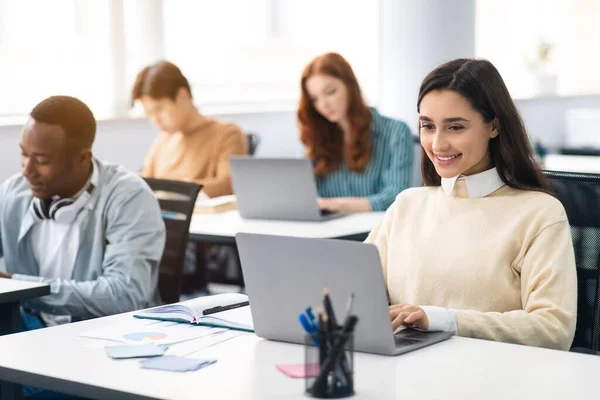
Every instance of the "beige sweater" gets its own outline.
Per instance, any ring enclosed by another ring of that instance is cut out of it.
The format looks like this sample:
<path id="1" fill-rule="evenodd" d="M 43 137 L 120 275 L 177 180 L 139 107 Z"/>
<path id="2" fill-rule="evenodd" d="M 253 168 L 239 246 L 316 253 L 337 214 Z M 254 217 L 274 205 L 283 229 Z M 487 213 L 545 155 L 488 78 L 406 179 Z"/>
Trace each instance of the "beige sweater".
<path id="1" fill-rule="evenodd" d="M 232 190 L 229 163 L 229 157 L 232 155 L 247 154 L 246 140 L 241 131 L 236 125 L 222 122 L 207 118 L 195 131 L 186 133 L 161 133 L 154 142 L 147 156 L 141 175 L 147 177 L 195 182 L 203 185 L 202 190 L 210 197 L 232 194 Z"/>
<path id="2" fill-rule="evenodd" d="M 483 198 L 469 198 L 464 181 L 457 181 L 451 197 L 447 197 L 441 187 L 415 188 L 403 191 L 386 213 L 384 220 L 368 237 L 367 242 L 375 244 L 379 251 L 391 304 L 429 305 L 445 307 L 454 310 L 457 316 L 458 334 L 463 336 L 566 350 L 570 347 L 575 331 L 577 299 L 576 269 L 569 224 L 562 204 L 552 196 L 540 192 L 516 190 L 506 186 Z"/>

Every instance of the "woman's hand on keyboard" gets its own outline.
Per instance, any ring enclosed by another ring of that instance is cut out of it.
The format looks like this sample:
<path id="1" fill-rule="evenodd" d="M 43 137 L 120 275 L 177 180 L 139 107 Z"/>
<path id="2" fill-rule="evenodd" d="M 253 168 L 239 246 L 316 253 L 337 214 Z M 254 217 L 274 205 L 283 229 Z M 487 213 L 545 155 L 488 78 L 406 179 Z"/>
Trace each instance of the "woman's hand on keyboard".
<path id="1" fill-rule="evenodd" d="M 393 305 L 389 308 L 393 331 L 395 331 L 399 326 L 403 325 L 409 327 L 415 327 L 426 331 L 429 327 L 429 320 L 425 312 L 421 307 L 407 304 L 400 304 L 398 305 Z"/>

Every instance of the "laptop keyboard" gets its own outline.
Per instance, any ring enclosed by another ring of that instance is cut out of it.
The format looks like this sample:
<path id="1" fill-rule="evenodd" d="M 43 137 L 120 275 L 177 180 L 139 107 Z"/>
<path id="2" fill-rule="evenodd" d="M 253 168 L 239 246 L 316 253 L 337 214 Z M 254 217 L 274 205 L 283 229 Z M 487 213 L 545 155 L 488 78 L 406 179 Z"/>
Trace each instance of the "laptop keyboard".
<path id="1" fill-rule="evenodd" d="M 400 347 L 404 347 L 416 344 L 422 342 L 421 340 L 411 339 L 396 335 L 394 337 L 395 345 L 397 348 Z"/>

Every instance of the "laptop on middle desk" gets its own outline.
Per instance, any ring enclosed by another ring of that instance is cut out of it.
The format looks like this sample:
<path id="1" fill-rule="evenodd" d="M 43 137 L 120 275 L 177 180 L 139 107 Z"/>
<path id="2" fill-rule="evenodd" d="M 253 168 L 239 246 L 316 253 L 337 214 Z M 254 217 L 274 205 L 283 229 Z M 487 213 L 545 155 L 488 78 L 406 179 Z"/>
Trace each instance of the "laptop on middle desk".
<path id="1" fill-rule="evenodd" d="M 318 196 L 310 159 L 286 159 L 258 158 L 239 156 L 231 156 L 230 161 L 231 174 L 233 188 L 237 198 L 239 213 L 243 218 L 281 220 L 310 221 L 323 221 L 343 216 L 342 213 L 323 211 L 319 209 L 317 202 Z"/>
<path id="2" fill-rule="evenodd" d="M 255 332 L 259 337 L 287 342 L 304 343 L 304 332 L 297 318 L 309 305 L 314 307 L 322 300 L 322 292 L 325 285 L 329 286 L 331 299 L 339 321 L 345 319 L 347 299 L 351 293 L 355 293 L 352 312 L 359 318 L 354 337 L 354 348 L 358 351 L 387 355 L 398 355 L 448 339 L 453 335 L 448 332 L 424 332 L 407 328 L 393 335 L 389 312 L 387 293 L 378 252 L 374 245 L 344 240 L 311 239 L 243 233 L 237 233 L 236 240 L 243 274 L 252 312 Z"/>

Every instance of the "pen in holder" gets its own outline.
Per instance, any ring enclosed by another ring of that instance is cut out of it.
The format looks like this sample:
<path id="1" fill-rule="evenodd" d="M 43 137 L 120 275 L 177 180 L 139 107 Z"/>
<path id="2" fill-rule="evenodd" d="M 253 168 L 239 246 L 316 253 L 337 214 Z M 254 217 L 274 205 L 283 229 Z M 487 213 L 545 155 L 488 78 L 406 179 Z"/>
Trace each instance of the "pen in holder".
<path id="1" fill-rule="evenodd" d="M 305 335 L 305 363 L 306 367 L 305 390 L 309 396 L 317 398 L 342 398 L 352 396 L 354 392 L 353 367 L 353 345 L 354 335 L 353 331 L 347 332 L 341 329 L 337 329 L 331 332 L 325 332 L 309 333 Z"/>

